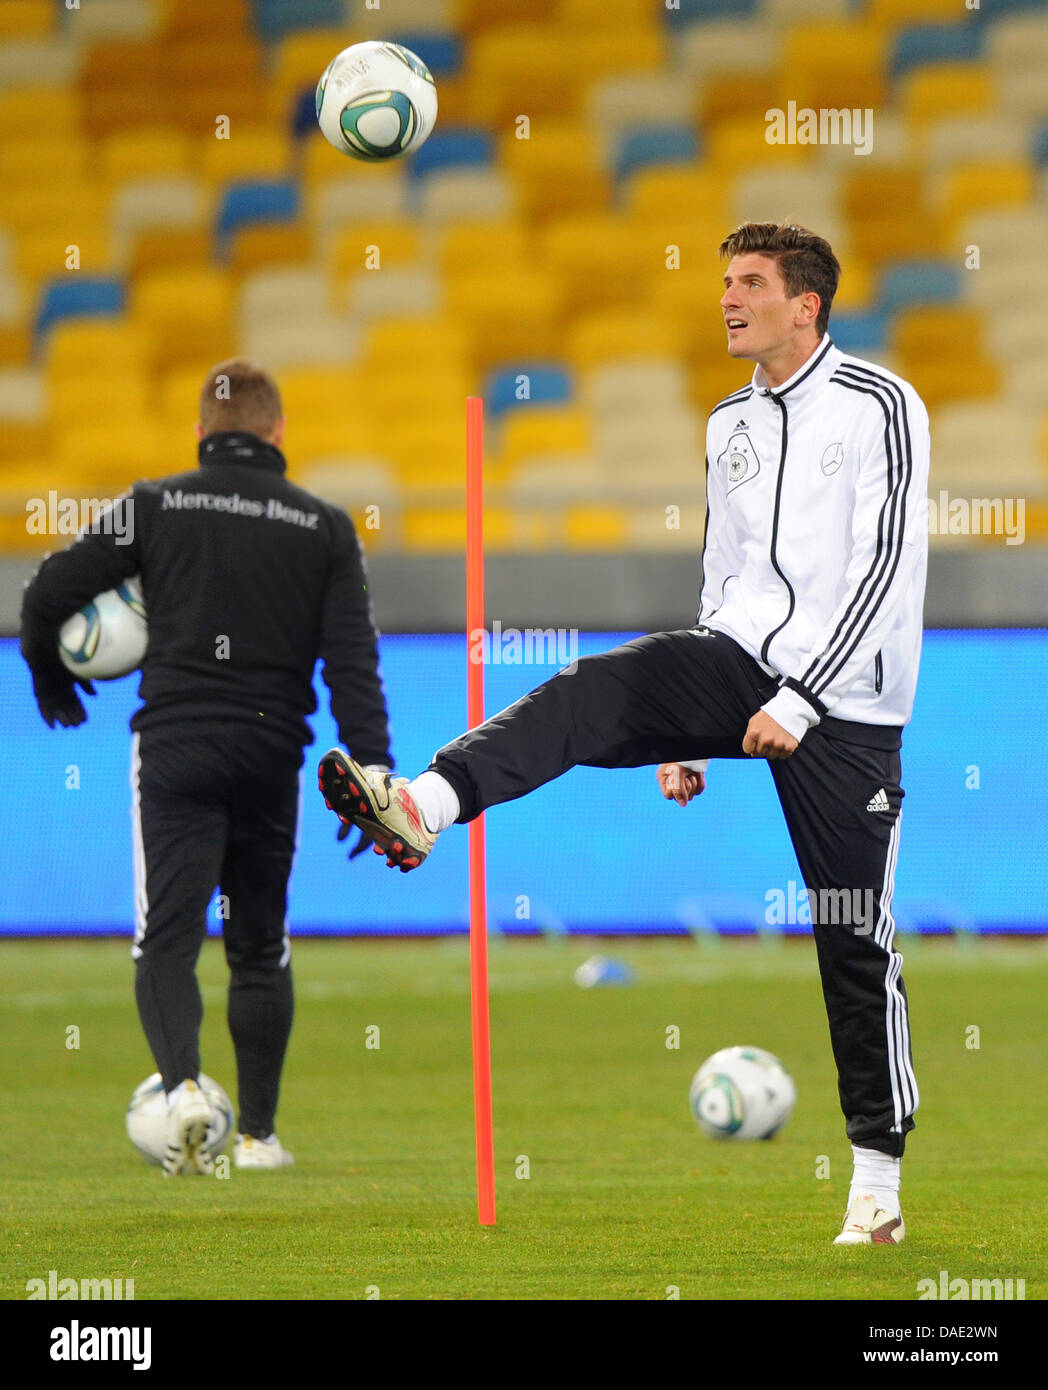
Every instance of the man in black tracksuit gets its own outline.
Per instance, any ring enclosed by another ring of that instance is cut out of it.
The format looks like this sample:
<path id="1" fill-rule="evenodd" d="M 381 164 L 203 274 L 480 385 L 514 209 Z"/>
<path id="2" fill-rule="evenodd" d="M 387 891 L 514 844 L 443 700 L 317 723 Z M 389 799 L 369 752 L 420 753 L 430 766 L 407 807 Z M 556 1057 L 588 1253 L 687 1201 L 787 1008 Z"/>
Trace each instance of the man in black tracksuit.
<path id="1" fill-rule="evenodd" d="M 202 390 L 199 467 L 167 478 L 139 482 L 114 505 L 124 512 L 117 526 L 104 516 L 67 549 L 46 559 L 24 592 L 21 641 L 42 715 L 49 725 L 78 726 L 86 717 L 72 677 L 56 655 L 60 624 L 92 597 L 140 574 L 150 631 L 139 693 L 144 703 L 131 719 L 136 916 L 136 996 L 140 1017 L 174 1113 L 184 1099 L 191 1120 L 201 1101 L 191 1096 L 200 1071 L 199 1036 L 203 1008 L 194 968 L 206 931 L 205 910 L 217 885 L 230 978 L 228 1020 L 237 1058 L 240 1132 L 235 1157 L 238 1167 L 275 1167 L 291 1160 L 274 1136 L 279 1082 L 294 1010 L 285 909 L 295 845 L 303 748 L 313 739 L 306 720 L 316 707 L 312 676 L 320 658 L 340 737 L 366 765 L 391 766 L 387 715 L 362 551 L 348 514 L 287 481 L 282 453 L 283 421 L 279 393 L 271 377 L 248 363 L 236 360 L 215 367 Z M 167 1172 L 209 1170 L 198 1122 L 174 1123 Z"/>

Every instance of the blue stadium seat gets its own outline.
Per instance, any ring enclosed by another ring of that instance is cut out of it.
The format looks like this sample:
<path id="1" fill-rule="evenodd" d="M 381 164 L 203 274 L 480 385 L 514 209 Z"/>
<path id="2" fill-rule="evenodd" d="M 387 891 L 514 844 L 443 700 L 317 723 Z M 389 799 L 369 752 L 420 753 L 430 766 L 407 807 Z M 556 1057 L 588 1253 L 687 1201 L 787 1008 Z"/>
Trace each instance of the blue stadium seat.
<path id="1" fill-rule="evenodd" d="M 679 9 L 666 8 L 664 12 L 666 23 L 672 27 L 682 27 L 698 21 L 718 19 L 723 20 L 727 19 L 738 20 L 754 17 L 758 11 L 758 0 L 679 0 Z"/>
<path id="2" fill-rule="evenodd" d="M 413 31 L 393 34 L 391 40 L 411 50 L 426 64 L 434 78 L 457 75 L 462 69 L 462 43 L 457 35 L 434 31 Z"/>
<path id="3" fill-rule="evenodd" d="M 297 141 L 319 131 L 316 115 L 316 107 L 315 86 L 311 84 L 300 91 L 295 98 L 291 106 L 290 121 L 292 135 Z"/>
<path id="4" fill-rule="evenodd" d="M 842 352 L 861 355 L 866 350 L 883 350 L 887 336 L 888 316 L 879 310 L 870 312 L 831 313 L 829 331 L 832 341 Z"/>
<path id="5" fill-rule="evenodd" d="M 342 26 L 347 22 L 343 0 L 253 0 L 254 27 L 260 38 L 267 42 L 276 42 L 287 34 L 302 29 L 336 27 Z"/>
<path id="6" fill-rule="evenodd" d="M 1035 133 L 1032 144 L 1031 153 L 1033 158 L 1038 165 L 1048 165 L 1048 120 L 1044 120 Z"/>
<path id="7" fill-rule="evenodd" d="M 1046 0 L 992 0 L 992 3 L 983 4 L 976 10 L 972 12 L 973 21 L 982 24 L 991 23 L 1007 15 L 1026 11 L 1043 10 L 1047 9 Z"/>
<path id="8" fill-rule="evenodd" d="M 491 418 L 497 418 L 509 410 L 537 403 L 564 403 L 573 397 L 573 381 L 569 368 L 552 363 L 525 363 L 513 368 L 501 368 L 489 374 L 484 386 L 484 396 Z M 527 376 L 527 395 L 523 400 L 518 393 L 521 388 L 520 379 Z"/>
<path id="9" fill-rule="evenodd" d="M 441 129 L 439 124 L 423 145 L 411 155 L 408 170 L 414 177 L 421 177 L 435 170 L 451 166 L 488 166 L 494 162 L 494 143 L 492 135 L 487 131 L 465 127 L 452 127 Z"/>
<path id="10" fill-rule="evenodd" d="M 298 187 L 291 179 L 237 181 L 226 186 L 216 216 L 215 235 L 218 251 L 223 251 L 232 233 L 245 224 L 294 221 L 300 214 L 300 199 Z"/>
<path id="11" fill-rule="evenodd" d="M 672 125 L 668 126 L 632 128 L 623 133 L 614 157 L 615 176 L 619 180 L 623 180 L 636 170 L 647 166 L 694 161 L 699 155 L 699 145 L 696 133 L 690 127 Z"/>
<path id="12" fill-rule="evenodd" d="M 901 307 L 912 304 L 952 303 L 960 299 L 961 273 L 953 262 L 937 260 L 915 260 L 891 265 L 882 273 L 877 296 L 877 306 L 883 312 L 890 315 Z"/>
<path id="13" fill-rule="evenodd" d="M 46 283 L 41 290 L 34 331 L 37 344 L 55 322 L 68 318 L 87 316 L 112 316 L 121 314 L 125 307 L 125 286 L 120 278 L 82 276 L 77 274 L 52 280 Z"/>
<path id="14" fill-rule="evenodd" d="M 985 38 L 983 29 L 972 23 L 938 25 L 934 24 L 906 26 L 896 34 L 889 65 L 890 75 L 894 81 L 913 68 L 940 62 L 970 61 L 982 56 Z"/>

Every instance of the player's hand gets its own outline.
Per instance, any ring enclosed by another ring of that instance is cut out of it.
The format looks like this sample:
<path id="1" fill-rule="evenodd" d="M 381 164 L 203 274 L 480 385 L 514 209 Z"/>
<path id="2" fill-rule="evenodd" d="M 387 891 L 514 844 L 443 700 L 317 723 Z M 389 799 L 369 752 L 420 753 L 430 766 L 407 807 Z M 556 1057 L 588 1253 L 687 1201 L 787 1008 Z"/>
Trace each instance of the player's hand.
<path id="1" fill-rule="evenodd" d="M 656 776 L 663 795 L 666 799 L 675 800 L 679 806 L 685 806 L 696 796 L 702 793 L 706 786 L 705 773 L 685 767 L 678 763 L 664 763 L 658 767 Z"/>
<path id="2" fill-rule="evenodd" d="M 374 840 L 370 833 L 352 823 L 344 822 L 339 825 L 337 833 L 337 842 L 343 843 L 354 829 L 359 829 L 359 838 L 349 852 L 348 859 L 352 861 L 374 845 Z"/>
<path id="3" fill-rule="evenodd" d="M 41 716 L 50 728 L 54 728 L 56 723 L 63 727 L 77 727 L 86 721 L 88 715 L 75 687 L 79 684 L 88 695 L 95 695 L 94 686 L 90 680 L 73 676 L 63 670 L 61 673 L 36 671 L 32 672 L 33 690 Z"/>
<path id="4" fill-rule="evenodd" d="M 752 757 L 761 757 L 770 760 L 786 759 L 798 748 L 798 741 L 764 711 L 758 710 L 749 721 L 742 745 L 743 752 Z"/>

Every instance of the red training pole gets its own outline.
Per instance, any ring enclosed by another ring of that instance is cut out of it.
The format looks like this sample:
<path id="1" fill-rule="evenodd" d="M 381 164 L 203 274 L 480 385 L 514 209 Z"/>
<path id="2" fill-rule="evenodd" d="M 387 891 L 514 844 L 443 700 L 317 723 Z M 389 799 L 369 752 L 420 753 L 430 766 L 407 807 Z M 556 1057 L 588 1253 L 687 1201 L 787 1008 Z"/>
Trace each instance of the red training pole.
<path id="1" fill-rule="evenodd" d="M 495 1201 L 487 937 L 484 819 L 482 813 L 469 824 L 471 998 L 475 1124 L 479 1224 L 495 1225 Z M 466 602 L 468 722 L 470 729 L 484 721 L 483 645 L 474 639 L 484 630 L 483 477 L 483 398 L 471 396 L 466 400 Z M 475 650 L 480 652 L 480 660 L 471 659 Z"/>

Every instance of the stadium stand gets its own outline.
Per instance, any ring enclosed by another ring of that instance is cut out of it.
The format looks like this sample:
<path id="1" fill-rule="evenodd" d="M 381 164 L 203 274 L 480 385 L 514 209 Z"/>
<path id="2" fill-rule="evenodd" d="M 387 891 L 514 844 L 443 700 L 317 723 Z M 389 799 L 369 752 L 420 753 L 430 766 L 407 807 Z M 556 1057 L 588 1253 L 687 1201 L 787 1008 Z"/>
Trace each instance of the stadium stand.
<path id="1" fill-rule="evenodd" d="M 43 485 L 118 490 L 136 476 L 187 456 L 198 381 L 212 361 L 241 350 L 280 371 L 288 398 L 288 448 L 297 474 L 357 511 L 373 496 L 389 521 L 368 543 L 441 551 L 461 545 L 462 397 L 482 392 L 489 407 L 494 548 L 683 545 L 639 500 L 643 487 L 701 497 L 703 413 L 750 374 L 724 352 L 715 246 L 739 219 L 795 217 L 827 234 L 845 265 L 831 330 L 839 345 L 909 375 L 932 409 L 934 481 L 986 487 L 1006 467 L 1036 499 L 1048 481 L 1048 288 L 1029 269 L 1048 239 L 1048 9 L 1043 0 L 1008 0 L 970 12 L 953 0 L 811 0 L 800 19 L 787 0 L 685 0 L 663 15 L 645 0 L 621 0 L 609 27 L 603 0 L 400 0 L 393 34 L 381 13 L 336 0 L 98 0 L 74 13 L 52 0 L 0 4 L 0 538 L 8 551 L 39 546 L 17 523 L 26 498 Z M 378 169 L 339 158 L 313 129 L 311 92 L 324 65 L 342 46 L 370 35 L 408 42 L 437 74 L 439 127 L 411 160 Z M 874 108 L 872 150 L 768 143 L 765 113 L 792 101 L 799 108 Z"/>

